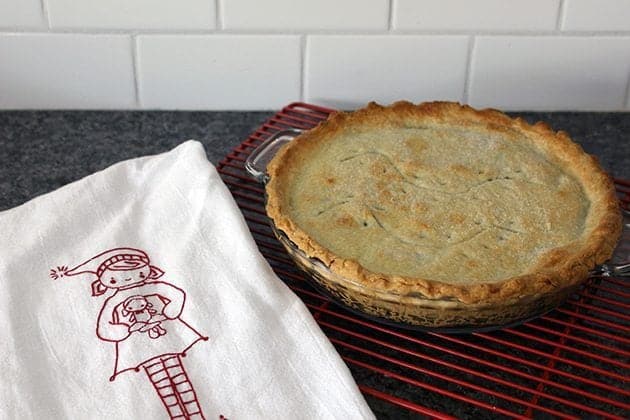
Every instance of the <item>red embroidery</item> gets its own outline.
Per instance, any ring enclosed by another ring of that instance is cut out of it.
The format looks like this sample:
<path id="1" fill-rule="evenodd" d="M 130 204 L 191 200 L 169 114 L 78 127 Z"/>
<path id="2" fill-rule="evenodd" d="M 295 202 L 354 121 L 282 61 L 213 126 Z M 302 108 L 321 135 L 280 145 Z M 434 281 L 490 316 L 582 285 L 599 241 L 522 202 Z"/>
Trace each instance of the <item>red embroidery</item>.
<path id="1" fill-rule="evenodd" d="M 193 387 L 186 373 L 183 365 L 179 356 L 171 356 L 155 359 L 150 363 L 145 364 L 143 367 L 148 377 L 166 409 L 171 419 L 185 419 L 204 418 L 199 402 Z"/>
<path id="2" fill-rule="evenodd" d="M 129 327 L 129 331 L 133 332 L 137 331 L 142 332 L 148 332 L 149 337 L 153 339 L 166 334 L 166 331 L 160 325 L 162 319 L 157 316 L 153 317 L 158 312 L 152 308 L 153 304 L 148 301 L 144 296 L 135 295 L 126 299 L 123 303 L 122 316 L 128 316 L 132 323 Z"/>
<path id="3" fill-rule="evenodd" d="M 148 255 L 144 251 L 133 248 L 114 248 L 103 252 L 70 269 L 66 266 L 59 266 L 50 270 L 50 277 L 56 280 L 63 277 L 82 276 L 94 279 L 91 283 L 92 297 L 108 294 L 98 315 L 96 333 L 100 340 L 114 344 L 114 371 L 109 381 L 114 381 L 119 374 L 131 370 L 138 372 L 142 366 L 148 376 L 171 419 L 204 419 L 201 407 L 181 360 L 192 346 L 208 339 L 181 318 L 186 299 L 186 291 L 168 282 L 156 280 L 165 274 L 161 269 L 151 265 Z"/>
<path id="4" fill-rule="evenodd" d="M 59 266 L 50 270 L 50 277 L 54 280 L 64 277 L 66 272 L 68 271 L 68 267 L 66 266 Z"/>

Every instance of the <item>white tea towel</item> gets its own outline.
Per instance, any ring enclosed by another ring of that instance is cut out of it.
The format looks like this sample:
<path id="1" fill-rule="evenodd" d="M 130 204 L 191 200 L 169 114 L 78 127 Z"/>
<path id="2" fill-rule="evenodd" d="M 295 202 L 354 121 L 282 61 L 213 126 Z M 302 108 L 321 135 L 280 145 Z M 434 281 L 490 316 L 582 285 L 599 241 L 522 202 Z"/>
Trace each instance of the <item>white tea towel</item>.
<path id="1" fill-rule="evenodd" d="M 374 418 L 345 365 L 301 301 L 278 279 L 259 252 L 234 201 L 198 142 L 190 141 L 165 154 L 126 161 L 0 214 L 0 418 L 15 419 L 291 419 Z"/>

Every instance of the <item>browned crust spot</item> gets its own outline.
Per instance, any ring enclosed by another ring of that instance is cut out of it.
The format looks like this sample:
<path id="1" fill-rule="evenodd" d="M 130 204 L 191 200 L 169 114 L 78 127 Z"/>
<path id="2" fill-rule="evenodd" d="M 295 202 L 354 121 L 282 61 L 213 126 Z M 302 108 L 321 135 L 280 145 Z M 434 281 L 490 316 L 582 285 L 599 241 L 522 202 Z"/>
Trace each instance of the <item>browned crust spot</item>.
<path id="1" fill-rule="evenodd" d="M 335 273 L 362 283 L 367 286 L 403 295 L 412 292 L 433 299 L 455 299 L 465 303 L 489 303 L 549 292 L 574 285 L 585 280 L 593 267 L 609 259 L 618 240 L 622 226 L 622 218 L 612 179 L 602 169 L 595 158 L 587 154 L 562 131 L 555 132 L 547 125 L 541 122 L 531 125 L 519 118 L 512 118 L 497 110 L 490 109 L 476 110 L 469 106 L 450 102 L 429 102 L 416 105 L 404 100 L 385 107 L 372 102 L 366 107 L 350 113 L 337 112 L 313 129 L 304 133 L 283 148 L 267 167 L 270 180 L 266 187 L 268 197 L 266 209 L 277 228 L 281 230 L 305 253 L 322 261 Z M 564 166 L 564 170 L 579 180 L 590 203 L 586 226 L 579 241 L 570 245 L 548 251 L 528 273 L 496 282 L 470 285 L 454 285 L 430 279 L 388 275 L 367 270 L 356 261 L 341 258 L 316 242 L 288 217 L 286 187 L 289 179 L 300 167 L 301 163 L 311 150 L 317 149 L 322 142 L 349 126 L 359 125 L 376 127 L 395 124 L 420 124 L 429 122 L 447 122 L 461 126 L 483 124 L 495 130 L 516 130 L 525 134 L 531 144 L 546 154 L 554 155 Z"/>

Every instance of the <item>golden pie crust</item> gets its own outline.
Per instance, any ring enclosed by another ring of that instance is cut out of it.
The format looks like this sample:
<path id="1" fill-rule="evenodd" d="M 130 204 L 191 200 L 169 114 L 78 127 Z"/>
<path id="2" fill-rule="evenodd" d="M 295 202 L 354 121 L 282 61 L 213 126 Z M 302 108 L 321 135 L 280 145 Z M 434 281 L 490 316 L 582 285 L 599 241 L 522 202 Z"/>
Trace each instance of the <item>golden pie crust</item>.
<path id="1" fill-rule="evenodd" d="M 480 110 L 448 101 L 417 104 L 401 101 L 386 107 L 373 103 L 358 111 L 333 113 L 327 120 L 284 146 L 267 167 L 268 174 L 266 211 L 276 227 L 309 257 L 319 259 L 334 273 L 371 289 L 398 295 L 475 304 L 499 303 L 565 289 L 586 279 L 590 270 L 610 258 L 620 234 L 622 221 L 613 183 L 594 158 L 586 153 L 563 132 L 556 132 L 543 123 L 531 124 L 495 110 Z"/>

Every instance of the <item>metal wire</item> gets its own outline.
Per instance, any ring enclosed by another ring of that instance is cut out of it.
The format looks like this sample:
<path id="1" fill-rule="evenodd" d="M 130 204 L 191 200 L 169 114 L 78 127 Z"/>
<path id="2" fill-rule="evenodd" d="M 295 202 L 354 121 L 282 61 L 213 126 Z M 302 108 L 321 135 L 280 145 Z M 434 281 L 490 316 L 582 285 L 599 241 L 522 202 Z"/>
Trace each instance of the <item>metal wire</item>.
<path id="1" fill-rule="evenodd" d="M 549 417 L 576 418 L 586 417 L 613 418 L 630 418 L 630 288 L 627 280 L 611 277 L 595 276 L 560 308 L 522 325 L 493 332 L 464 335 L 452 335 L 404 330 L 367 320 L 343 309 L 312 289 L 272 234 L 264 211 L 264 189 L 246 173 L 243 163 L 252 150 L 273 133 L 290 128 L 309 129 L 325 119 L 333 110 L 302 103 L 295 103 L 287 106 L 267 121 L 219 163 L 218 169 L 240 208 L 261 251 L 277 274 L 303 300 L 350 368 L 362 392 L 374 407 L 382 405 L 432 418 L 478 417 L 497 415 L 515 418 Z M 626 211 L 630 205 L 630 181 L 615 180 L 619 199 Z"/>

